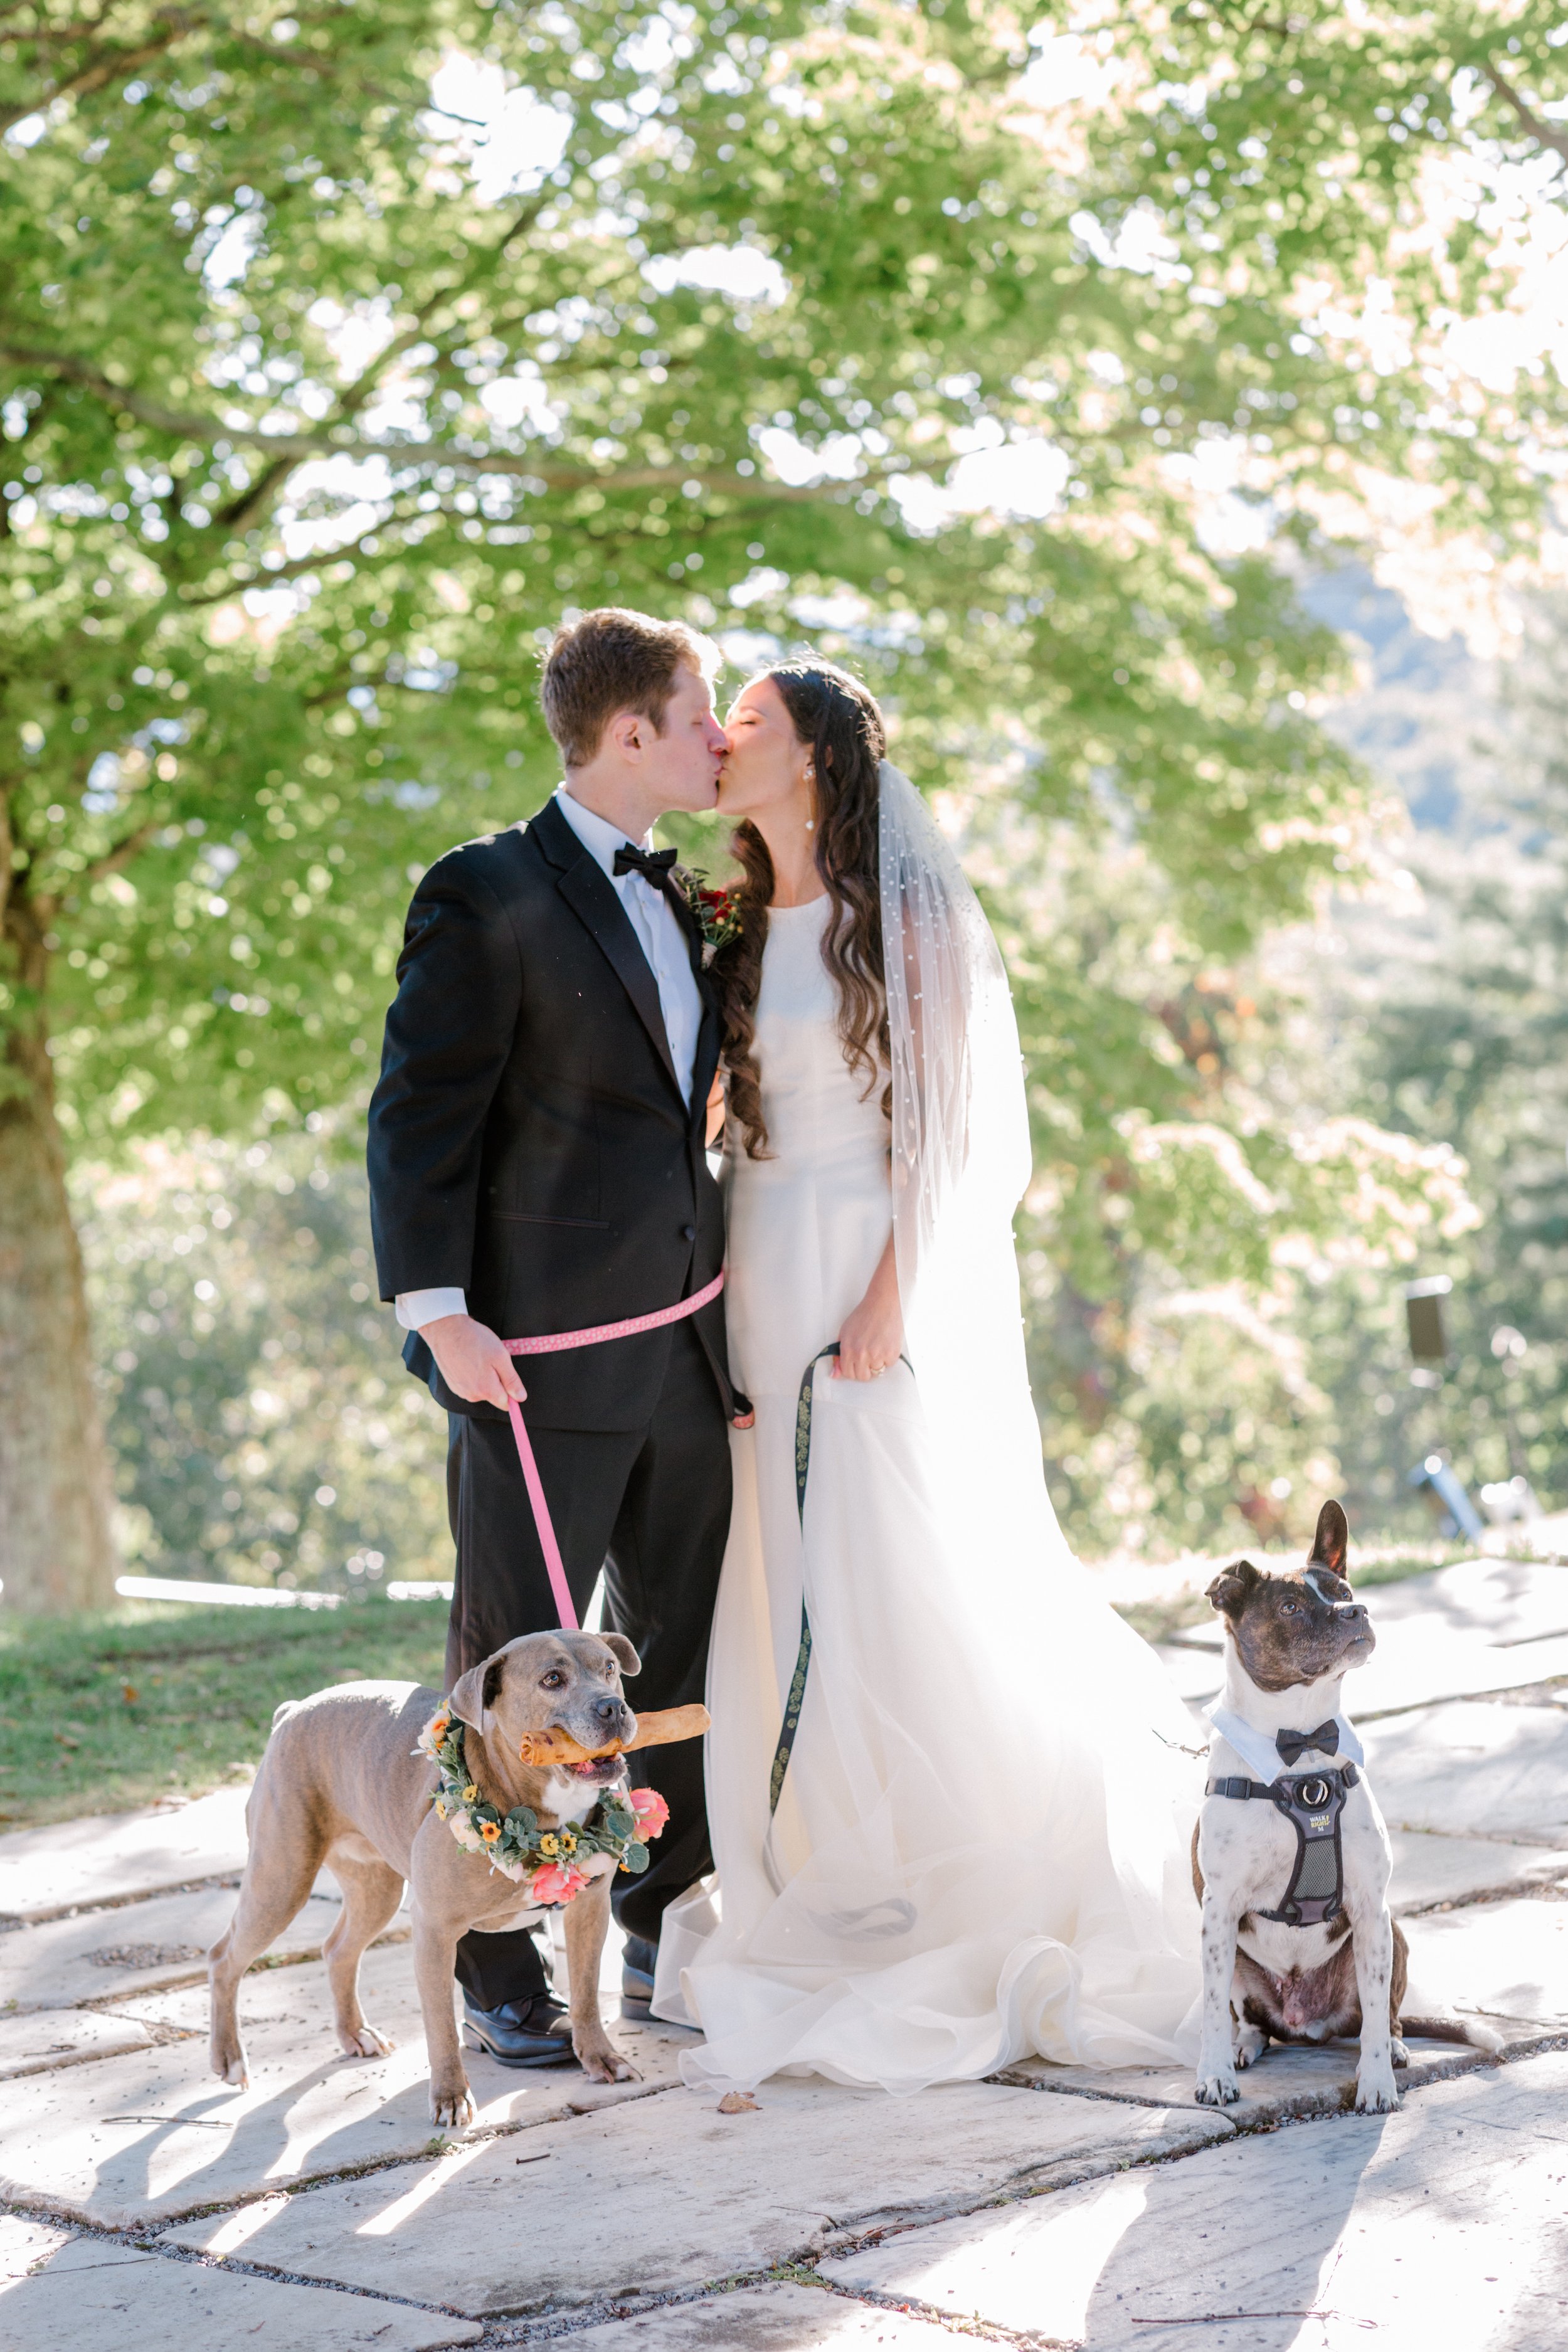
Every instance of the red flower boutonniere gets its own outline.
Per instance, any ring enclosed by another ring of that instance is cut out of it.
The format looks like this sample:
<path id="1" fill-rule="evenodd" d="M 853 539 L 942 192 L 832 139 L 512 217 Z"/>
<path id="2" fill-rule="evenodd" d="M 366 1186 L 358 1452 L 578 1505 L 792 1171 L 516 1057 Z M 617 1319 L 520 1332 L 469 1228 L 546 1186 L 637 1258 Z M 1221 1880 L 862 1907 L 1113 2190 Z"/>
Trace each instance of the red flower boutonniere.
<path id="1" fill-rule="evenodd" d="M 709 887 L 706 875 L 700 869 L 678 868 L 676 877 L 702 940 L 702 966 L 706 970 L 719 951 L 740 936 L 743 928 L 737 893 L 730 889 Z"/>

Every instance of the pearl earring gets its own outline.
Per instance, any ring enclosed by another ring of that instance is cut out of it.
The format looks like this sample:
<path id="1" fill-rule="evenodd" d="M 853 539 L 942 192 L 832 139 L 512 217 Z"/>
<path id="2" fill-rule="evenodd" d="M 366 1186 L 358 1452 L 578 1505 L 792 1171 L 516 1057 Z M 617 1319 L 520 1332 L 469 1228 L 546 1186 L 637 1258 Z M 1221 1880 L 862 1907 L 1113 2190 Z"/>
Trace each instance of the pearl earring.
<path id="1" fill-rule="evenodd" d="M 815 784 L 816 777 L 814 766 L 809 766 L 805 772 L 804 782 L 809 787 Z M 815 819 L 809 816 L 805 822 L 805 829 L 809 834 L 815 830 Z"/>

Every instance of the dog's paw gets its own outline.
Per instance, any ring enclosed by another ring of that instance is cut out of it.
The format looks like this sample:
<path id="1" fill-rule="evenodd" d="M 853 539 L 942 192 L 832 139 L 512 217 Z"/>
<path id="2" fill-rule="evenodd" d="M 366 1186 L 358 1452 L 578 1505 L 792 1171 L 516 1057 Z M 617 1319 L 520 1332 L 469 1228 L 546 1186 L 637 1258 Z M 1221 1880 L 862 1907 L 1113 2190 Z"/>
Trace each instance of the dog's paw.
<path id="1" fill-rule="evenodd" d="M 1236 2103 L 1240 2095 L 1234 2072 L 1226 2071 L 1201 2074 L 1196 2079 L 1194 2095 L 1199 2104 L 1219 2106 Z"/>
<path id="2" fill-rule="evenodd" d="M 1395 2037 L 1391 2042 L 1391 2062 L 1394 2068 L 1399 2070 L 1406 2068 L 1409 2062 L 1409 2054 L 1404 2041 Z"/>
<path id="3" fill-rule="evenodd" d="M 580 2039 L 574 2035 L 574 2049 L 589 2080 L 605 2083 L 641 2080 L 638 2069 L 605 2036 L 591 2039 L 585 2035 Z"/>
<path id="4" fill-rule="evenodd" d="M 393 2040 L 381 2032 L 367 2021 L 362 2021 L 357 2027 L 341 2029 L 340 2039 L 346 2054 L 351 2057 L 374 2058 L 389 2054 L 397 2047 Z"/>
<path id="5" fill-rule="evenodd" d="M 474 2121 L 475 2108 L 466 2080 L 454 2088 L 441 2092 L 432 2084 L 430 2105 L 432 2122 L 437 2126 L 460 2130 L 468 2128 Z"/>
<path id="6" fill-rule="evenodd" d="M 1248 2024 L 1242 2027 L 1237 2034 L 1234 2051 L 1234 2065 L 1239 2070 L 1250 2066 L 1262 2055 L 1268 2046 L 1268 2035 L 1261 2028 Z"/>
<path id="7" fill-rule="evenodd" d="M 1357 2114 L 1381 2114 L 1397 2112 L 1401 2103 L 1391 2065 L 1383 2065 L 1357 2077 L 1357 2095 L 1354 2106 Z"/>
<path id="8" fill-rule="evenodd" d="M 212 2055 L 212 2072 L 226 2085 L 241 2090 L 248 2089 L 249 2085 L 247 2064 L 243 2050 L 237 2050 L 231 2053 L 214 2052 Z"/>

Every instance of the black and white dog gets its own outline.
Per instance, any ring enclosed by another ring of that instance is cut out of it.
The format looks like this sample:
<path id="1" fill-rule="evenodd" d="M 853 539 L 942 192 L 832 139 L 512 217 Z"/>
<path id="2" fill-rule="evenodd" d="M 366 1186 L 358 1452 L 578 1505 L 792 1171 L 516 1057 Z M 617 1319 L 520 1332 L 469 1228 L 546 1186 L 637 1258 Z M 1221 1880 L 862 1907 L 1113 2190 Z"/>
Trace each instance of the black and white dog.
<path id="1" fill-rule="evenodd" d="M 1394 2071 L 1406 2063 L 1401 2034 L 1407 1968 L 1407 1945 L 1388 1907 L 1392 1855 L 1385 1825 L 1363 1772 L 1363 1748 L 1341 1709 L 1342 1678 L 1375 1647 L 1367 1612 L 1344 1580 L 1348 1524 L 1339 1502 L 1322 1506 L 1310 1555 L 1302 1570 L 1269 1575 L 1243 1559 L 1213 1580 L 1206 1596 L 1226 1620 L 1226 1689 L 1208 1713 L 1212 1729 L 1206 1796 L 1194 1840 L 1194 1878 L 1202 1909 L 1203 2022 L 1195 2095 L 1201 2103 L 1225 2105 L 1239 2097 L 1237 2072 L 1261 2055 L 1270 2041 L 1315 2042 L 1360 2034 L 1356 2111 L 1388 2112 L 1399 2105 Z M 1403 2029 L 1494 2050 L 1500 2045 L 1489 2029 L 1454 2019 L 1407 2018 Z"/>

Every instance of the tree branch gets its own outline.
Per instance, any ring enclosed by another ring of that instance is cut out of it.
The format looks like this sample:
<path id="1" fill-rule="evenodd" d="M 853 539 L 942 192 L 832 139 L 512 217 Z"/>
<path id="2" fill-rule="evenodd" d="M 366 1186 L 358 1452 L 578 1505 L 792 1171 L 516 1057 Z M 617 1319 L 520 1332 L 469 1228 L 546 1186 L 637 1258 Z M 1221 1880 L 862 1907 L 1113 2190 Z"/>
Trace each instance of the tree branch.
<path id="1" fill-rule="evenodd" d="M 156 822 L 150 820 L 134 829 L 99 858 L 91 862 L 74 878 L 79 887 L 88 887 L 116 873 L 132 861 L 157 830 Z"/>
<path id="2" fill-rule="evenodd" d="M 180 610 L 191 610 L 220 603 L 253 589 L 266 589 L 323 568 L 353 554 L 370 537 L 414 519 L 416 512 L 427 520 L 433 512 L 450 518 L 446 509 L 412 509 L 382 515 L 353 538 L 330 549 L 324 549 L 270 568 L 259 567 L 243 578 L 230 577 L 219 590 L 209 590 L 180 598 Z"/>
<path id="3" fill-rule="evenodd" d="M 91 390 L 107 404 L 174 438 L 210 444 L 225 441 L 266 452 L 273 463 L 292 465 L 324 457 L 381 457 L 394 467 L 436 466 L 539 481 L 547 491 L 596 488 L 613 492 L 664 488 L 695 479 L 702 488 L 743 498 L 784 501 L 818 499 L 834 484 L 792 486 L 686 463 L 641 467 L 620 472 L 592 467 L 554 466 L 536 453 L 464 449 L 447 442 L 382 441 L 346 434 L 340 428 L 308 434 L 273 434 L 196 413 L 173 412 L 119 384 L 77 356 L 0 343 L 0 364 L 43 370 Z M 890 469 L 877 468 L 836 486 L 848 491 L 872 484 Z"/>
<path id="4" fill-rule="evenodd" d="M 119 872 L 139 854 L 158 829 L 155 822 L 151 820 L 135 828 L 103 855 L 70 875 L 68 887 L 73 890 L 83 889 Z M 59 909 L 62 893 L 58 889 L 46 894 L 33 894 L 31 903 L 39 926 L 47 928 Z"/>
<path id="5" fill-rule="evenodd" d="M 354 419 L 377 388 L 391 364 L 425 338 L 429 320 L 443 302 L 458 298 L 498 267 L 517 237 L 531 226 L 547 201 L 548 188 L 536 191 L 521 207 L 509 229 L 494 247 L 484 249 L 468 270 L 453 284 L 432 293 L 415 313 L 414 324 L 394 338 L 342 394 L 335 413 L 343 422 Z"/>
<path id="6" fill-rule="evenodd" d="M 1521 125 L 1537 142 L 1568 161 L 1568 130 L 1550 122 L 1537 113 L 1498 69 L 1489 62 L 1482 65 L 1479 69 L 1495 92 L 1513 112 Z"/>
<path id="7" fill-rule="evenodd" d="M 157 37 L 130 48 L 101 49 L 91 56 L 75 74 L 43 89 L 32 100 L 0 107 L 0 135 L 21 121 L 46 109 L 58 100 L 89 95 L 161 56 L 187 33 L 205 26 L 209 20 L 205 11 L 164 12 L 163 29 Z"/>
<path id="8" fill-rule="evenodd" d="M 227 535 L 244 528 L 268 505 L 293 470 L 298 460 L 279 456 L 272 464 L 263 467 L 254 481 L 214 518 L 210 527 L 214 534 Z"/>

